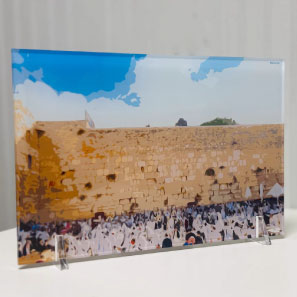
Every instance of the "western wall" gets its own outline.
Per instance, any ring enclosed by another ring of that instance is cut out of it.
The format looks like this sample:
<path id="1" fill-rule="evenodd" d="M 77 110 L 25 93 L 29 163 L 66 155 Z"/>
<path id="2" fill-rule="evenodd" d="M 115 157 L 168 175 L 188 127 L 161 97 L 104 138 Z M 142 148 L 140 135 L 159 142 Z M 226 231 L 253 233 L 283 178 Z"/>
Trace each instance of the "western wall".
<path id="1" fill-rule="evenodd" d="M 70 121 L 68 122 L 36 122 L 16 144 L 17 202 L 18 218 L 25 221 L 32 219 L 44 222 L 55 220 L 69 220 L 90 218 L 99 212 L 111 217 L 117 214 L 164 208 L 171 206 L 185 206 L 193 204 L 211 204 L 260 198 L 260 184 L 262 184 L 264 198 L 275 183 L 283 184 L 283 125 L 279 124 L 267 125 L 239 126 L 143 128 L 88 129 L 86 121 Z"/>

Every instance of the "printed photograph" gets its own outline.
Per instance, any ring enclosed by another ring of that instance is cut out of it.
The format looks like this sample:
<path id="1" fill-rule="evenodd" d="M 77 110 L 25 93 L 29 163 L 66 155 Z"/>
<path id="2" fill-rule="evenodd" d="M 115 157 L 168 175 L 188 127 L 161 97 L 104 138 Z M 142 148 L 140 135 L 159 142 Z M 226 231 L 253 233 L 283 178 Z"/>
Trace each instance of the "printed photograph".
<path id="1" fill-rule="evenodd" d="M 284 235 L 284 171 L 283 62 L 279 60 L 248 59 L 239 57 L 198 57 L 156 56 L 139 54 L 99 53 L 12 49 L 13 94 L 15 121 L 15 153 L 18 251 L 18 263 L 22 265 L 55 261 L 55 235 L 64 235 L 67 258 L 72 259 L 196 245 L 212 244 L 256 238 L 256 216 L 263 216 L 269 236 Z"/>

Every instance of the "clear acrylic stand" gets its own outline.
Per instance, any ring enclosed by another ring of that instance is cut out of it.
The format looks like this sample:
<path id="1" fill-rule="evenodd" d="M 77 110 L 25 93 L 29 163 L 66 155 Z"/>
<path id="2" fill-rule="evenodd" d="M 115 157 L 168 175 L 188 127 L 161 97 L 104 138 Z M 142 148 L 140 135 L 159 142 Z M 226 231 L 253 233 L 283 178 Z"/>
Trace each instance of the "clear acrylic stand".
<path id="1" fill-rule="evenodd" d="M 267 245 L 271 245 L 271 242 L 268 231 L 267 230 L 263 215 L 258 215 L 260 216 L 256 216 L 256 238 L 263 239 L 261 240 L 257 240 L 260 244 Z"/>
<path id="2" fill-rule="evenodd" d="M 55 254 L 56 266 L 61 270 L 65 270 L 69 269 L 69 267 L 66 256 L 66 250 L 65 239 L 63 235 L 56 235 L 55 238 Z"/>

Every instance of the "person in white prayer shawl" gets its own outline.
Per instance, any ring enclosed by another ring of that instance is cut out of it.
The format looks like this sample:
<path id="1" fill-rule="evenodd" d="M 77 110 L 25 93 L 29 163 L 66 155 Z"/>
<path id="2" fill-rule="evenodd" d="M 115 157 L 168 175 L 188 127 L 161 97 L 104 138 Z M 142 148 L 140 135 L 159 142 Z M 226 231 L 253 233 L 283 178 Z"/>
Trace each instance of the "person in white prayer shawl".
<path id="1" fill-rule="evenodd" d="M 233 239 L 237 239 L 238 236 L 238 239 L 243 239 L 243 236 L 241 228 L 238 222 L 235 222 L 233 230 L 234 231 L 233 235 Z"/>
<path id="2" fill-rule="evenodd" d="M 118 234 L 117 232 L 116 244 L 115 242 L 116 247 L 116 251 L 117 253 L 121 252 L 122 242 L 123 244 L 124 238 L 124 234 L 121 228 L 120 227 Z"/>
<path id="3" fill-rule="evenodd" d="M 26 242 L 30 235 L 30 232 L 27 232 L 23 230 L 22 229 L 19 233 L 20 239 L 20 247 L 22 250 L 23 252 L 24 247 L 26 244 Z M 53 243 L 54 245 L 54 240 Z"/>
<path id="4" fill-rule="evenodd" d="M 85 238 L 87 235 L 88 237 L 88 235 L 91 230 L 91 226 L 89 226 L 87 222 L 79 222 L 81 227 L 81 233 L 83 238 Z"/>
<path id="5" fill-rule="evenodd" d="M 253 214 L 253 209 L 249 204 L 246 211 L 247 213 L 247 219 L 250 220 L 251 220 L 251 218 Z"/>
<path id="6" fill-rule="evenodd" d="M 114 229 L 112 229 L 109 234 L 108 238 L 111 246 L 114 252 L 116 250 L 117 236 L 117 231 Z"/>
<path id="7" fill-rule="evenodd" d="M 222 216 L 222 215 L 219 211 L 217 214 L 218 219 L 216 224 L 216 228 L 220 231 L 222 231 L 224 227 L 224 222 Z"/>
<path id="8" fill-rule="evenodd" d="M 130 243 L 128 249 L 129 252 L 133 252 L 138 251 L 138 248 L 137 247 L 135 238 L 132 238 L 130 241 Z"/>
<path id="9" fill-rule="evenodd" d="M 153 220 L 149 220 L 146 227 L 147 232 L 147 236 L 149 239 L 153 237 L 154 235 L 155 222 Z"/>
<path id="10" fill-rule="evenodd" d="M 124 252 L 128 251 L 130 245 L 131 235 L 126 232 L 124 232 L 124 237 L 123 241 L 121 245 L 121 249 L 123 253 Z"/>
<path id="11" fill-rule="evenodd" d="M 218 230 L 215 226 L 216 225 L 210 225 L 209 232 L 210 230 L 209 235 L 209 242 L 213 243 L 214 242 L 220 241 L 222 240 L 222 236 Z"/>
<path id="12" fill-rule="evenodd" d="M 158 232 L 154 232 L 153 237 L 152 235 L 151 241 L 154 247 L 155 248 L 159 248 L 161 245 L 161 241 L 159 235 L 159 233 Z"/>
<path id="13" fill-rule="evenodd" d="M 196 231 L 200 230 L 199 226 L 200 226 L 202 221 L 200 220 L 201 218 L 201 215 L 199 220 L 199 218 L 198 215 L 193 221 L 193 227 L 195 230 Z"/>
<path id="14" fill-rule="evenodd" d="M 270 215 L 269 223 L 270 221 L 269 228 L 269 232 L 273 232 L 275 234 L 280 234 L 283 230 L 283 215 L 280 214 L 282 213 L 275 213 Z"/>
<path id="15" fill-rule="evenodd" d="M 28 239 L 27 238 L 26 243 L 23 250 L 23 255 L 29 255 L 31 252 L 32 241 Z"/>
<path id="16" fill-rule="evenodd" d="M 105 255 L 111 254 L 112 250 L 112 248 L 109 238 L 107 234 L 105 234 L 104 236 L 103 234 L 102 245 L 102 254 Z"/>
<path id="17" fill-rule="evenodd" d="M 225 236 L 225 240 L 232 240 L 233 238 L 233 229 L 231 225 L 226 222 L 224 228 Z"/>
<path id="18" fill-rule="evenodd" d="M 252 197 L 252 193 L 251 192 L 250 187 L 247 187 L 245 193 L 245 198 L 249 199 L 250 198 Z"/>
<path id="19" fill-rule="evenodd" d="M 211 238 L 210 234 L 211 232 L 209 224 L 205 221 L 203 221 L 202 229 L 202 233 L 203 232 L 205 237 L 205 241 L 208 243 L 210 242 Z"/>
<path id="20" fill-rule="evenodd" d="M 148 242 L 146 236 L 146 235 L 141 233 L 138 238 L 137 240 L 138 244 L 138 249 L 142 251 L 143 250 L 147 250 Z"/>
<path id="21" fill-rule="evenodd" d="M 79 255 L 82 256 L 87 256 L 90 248 L 90 243 L 88 238 L 87 236 L 83 238 L 79 241 L 78 242 L 78 247 Z"/>
<path id="22" fill-rule="evenodd" d="M 75 258 L 77 255 L 77 250 L 76 246 L 77 246 L 76 238 L 73 236 L 69 234 L 65 234 L 64 236 L 66 241 L 68 242 L 68 247 L 67 256 Z"/>
<path id="23" fill-rule="evenodd" d="M 247 220 L 246 218 L 243 222 L 241 229 L 242 238 L 247 238 L 248 236 L 248 227 Z"/>

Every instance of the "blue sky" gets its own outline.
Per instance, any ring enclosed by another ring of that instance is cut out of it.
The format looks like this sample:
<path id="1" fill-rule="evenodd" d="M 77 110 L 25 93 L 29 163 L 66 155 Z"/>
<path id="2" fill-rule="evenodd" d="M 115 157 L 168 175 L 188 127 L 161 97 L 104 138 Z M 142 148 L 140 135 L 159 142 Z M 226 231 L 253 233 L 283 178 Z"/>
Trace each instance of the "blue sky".
<path id="1" fill-rule="evenodd" d="M 22 84 L 27 78 L 33 82 L 42 81 L 51 87 L 59 94 L 63 92 L 70 92 L 84 95 L 88 102 L 102 96 L 108 98 L 121 100 L 133 106 L 138 106 L 140 103 L 140 97 L 135 93 L 129 93 L 130 89 L 130 85 L 134 83 L 136 78 L 135 71 L 136 61 L 145 57 L 145 55 L 115 54 L 103 53 L 60 52 L 56 51 L 22 50 L 13 50 L 12 55 L 13 79 L 14 90 L 17 84 Z"/>
<path id="2" fill-rule="evenodd" d="M 218 117 L 231 117 L 241 124 L 255 124 L 278 123 L 283 122 L 282 107 L 283 82 L 282 78 L 283 64 L 278 61 L 243 59 L 245 58 L 213 57 L 204 58 L 194 57 L 159 57 L 147 55 L 95 53 L 32 50 L 12 50 L 14 99 L 21 100 L 24 106 L 32 113 L 34 120 L 78 120 L 83 119 L 85 109 L 91 115 L 97 127 L 142 127 L 148 124 L 152 126 L 173 126 L 180 116 L 185 118 L 189 125 L 195 126 Z"/>
<path id="3" fill-rule="evenodd" d="M 227 68 L 238 67 L 240 64 L 244 59 L 241 57 L 209 57 L 203 62 L 201 64 L 197 72 L 192 72 L 191 75 L 192 80 L 197 82 L 200 80 L 206 79 L 211 71 L 216 72 L 221 72 Z"/>

